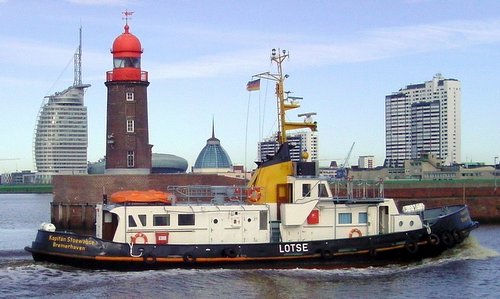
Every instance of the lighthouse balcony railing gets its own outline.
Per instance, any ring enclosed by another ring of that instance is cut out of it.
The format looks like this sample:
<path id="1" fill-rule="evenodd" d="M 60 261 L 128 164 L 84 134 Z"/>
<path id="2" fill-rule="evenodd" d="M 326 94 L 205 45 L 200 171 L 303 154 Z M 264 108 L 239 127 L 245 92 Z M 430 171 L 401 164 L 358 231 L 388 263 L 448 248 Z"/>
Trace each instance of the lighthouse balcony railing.
<path id="1" fill-rule="evenodd" d="M 106 81 L 124 80 L 122 79 L 124 79 L 122 74 L 115 76 L 114 75 L 113 71 L 107 71 L 106 74 Z M 143 81 L 148 82 L 148 72 L 146 71 L 140 71 L 140 81 Z M 127 80 L 130 80 L 130 78 L 127 78 Z"/>

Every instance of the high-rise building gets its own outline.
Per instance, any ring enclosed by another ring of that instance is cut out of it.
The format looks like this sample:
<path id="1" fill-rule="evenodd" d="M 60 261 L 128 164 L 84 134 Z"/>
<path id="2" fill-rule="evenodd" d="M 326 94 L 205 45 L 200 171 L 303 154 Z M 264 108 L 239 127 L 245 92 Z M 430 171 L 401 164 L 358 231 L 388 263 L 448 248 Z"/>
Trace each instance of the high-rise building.
<path id="1" fill-rule="evenodd" d="M 141 57 L 143 50 L 139 39 L 129 31 L 128 17 L 132 12 L 125 12 L 126 23 L 124 27 L 124 32 L 114 40 L 111 52 L 113 56 L 113 70 L 106 73 L 107 101 L 107 118 L 106 163 L 105 172 L 109 174 L 150 174 L 152 165 L 152 147 L 149 143 L 147 100 L 148 73 L 141 70 Z"/>
<path id="2" fill-rule="evenodd" d="M 301 161 L 303 156 L 302 154 L 307 151 L 308 155 L 306 161 L 310 162 L 313 161 L 318 161 L 318 137 L 317 132 L 305 131 L 301 131 L 297 132 L 287 133 L 287 140 L 291 146 L 290 154 L 292 161 Z M 259 161 L 264 161 L 268 159 L 267 157 L 275 155 L 279 148 L 279 144 L 277 140 L 277 136 L 275 135 L 265 139 L 261 142 L 258 143 L 258 157 Z"/>
<path id="3" fill-rule="evenodd" d="M 423 154 L 433 154 L 440 160 L 443 165 L 450 165 L 461 161 L 461 118 L 460 114 L 461 98 L 461 88 L 460 81 L 453 79 L 446 79 L 440 74 L 436 74 L 432 80 L 422 83 L 409 85 L 404 88 L 385 97 L 386 129 L 386 156 L 385 167 L 403 167 L 405 160 L 421 158 Z"/>
<path id="4" fill-rule="evenodd" d="M 358 168 L 367 169 L 375 168 L 374 167 L 374 156 L 370 155 L 368 156 L 359 156 L 358 161 Z"/>
<path id="5" fill-rule="evenodd" d="M 74 83 L 64 91 L 45 97 L 40 109 L 35 127 L 33 147 L 35 165 L 37 172 L 37 181 L 41 183 L 50 183 L 53 175 L 60 174 L 87 174 L 87 152 L 88 140 L 87 117 L 87 108 L 84 104 L 84 97 L 85 89 L 91 85 L 82 83 L 81 74 L 81 58 L 82 54 L 81 39 L 81 27 L 80 29 L 80 41 L 78 49 L 74 56 Z"/>

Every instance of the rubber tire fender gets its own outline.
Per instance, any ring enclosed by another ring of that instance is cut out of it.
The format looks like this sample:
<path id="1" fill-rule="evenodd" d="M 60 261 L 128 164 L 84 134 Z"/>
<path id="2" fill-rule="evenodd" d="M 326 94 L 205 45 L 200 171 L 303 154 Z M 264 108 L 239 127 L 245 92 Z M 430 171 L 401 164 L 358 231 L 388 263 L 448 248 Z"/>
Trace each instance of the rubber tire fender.
<path id="1" fill-rule="evenodd" d="M 145 262 L 147 264 L 152 265 L 156 264 L 157 260 L 155 255 L 152 253 L 150 253 L 143 256 L 144 263 Z"/>
<path id="2" fill-rule="evenodd" d="M 439 236 L 433 233 L 428 236 L 428 243 L 434 246 L 435 246 L 439 245 L 441 241 L 440 240 Z"/>
<path id="3" fill-rule="evenodd" d="M 235 258 L 238 254 L 237 250 L 235 248 L 229 247 L 230 248 L 225 248 L 223 251 L 223 255 L 230 258 Z"/>
<path id="4" fill-rule="evenodd" d="M 453 247 L 455 245 L 455 241 L 451 233 L 447 231 L 446 231 L 441 234 L 441 240 L 445 246 L 446 245 L 449 248 Z"/>
<path id="5" fill-rule="evenodd" d="M 461 232 L 456 230 L 455 229 L 452 233 L 453 238 L 456 244 L 459 244 L 463 242 L 464 238 Z"/>
<path id="6" fill-rule="evenodd" d="M 408 252 L 412 254 L 413 254 L 417 253 L 418 249 L 418 243 L 414 241 L 410 240 L 407 240 L 405 244 L 405 247 Z"/>
<path id="7" fill-rule="evenodd" d="M 185 253 L 183 256 L 183 261 L 188 264 L 191 264 L 196 262 L 196 258 L 192 255 L 194 254 L 189 253 Z"/>

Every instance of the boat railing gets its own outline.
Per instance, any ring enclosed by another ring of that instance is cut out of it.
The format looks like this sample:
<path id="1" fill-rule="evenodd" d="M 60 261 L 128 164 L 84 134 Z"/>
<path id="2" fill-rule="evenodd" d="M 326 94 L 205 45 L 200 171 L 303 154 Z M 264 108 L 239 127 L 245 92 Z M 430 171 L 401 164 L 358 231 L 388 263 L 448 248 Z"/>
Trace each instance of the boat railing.
<path id="1" fill-rule="evenodd" d="M 191 185 L 187 186 L 168 186 L 167 191 L 175 195 L 176 199 L 176 203 L 201 204 L 242 204 L 247 200 L 249 192 L 252 190 L 245 186 L 218 186 L 196 185 Z"/>
<path id="2" fill-rule="evenodd" d="M 336 180 L 330 183 L 332 194 L 334 199 L 338 200 L 355 201 L 359 202 L 365 200 L 371 201 L 376 200 L 382 200 L 385 198 L 384 193 L 384 186 L 383 181 L 349 180 Z"/>

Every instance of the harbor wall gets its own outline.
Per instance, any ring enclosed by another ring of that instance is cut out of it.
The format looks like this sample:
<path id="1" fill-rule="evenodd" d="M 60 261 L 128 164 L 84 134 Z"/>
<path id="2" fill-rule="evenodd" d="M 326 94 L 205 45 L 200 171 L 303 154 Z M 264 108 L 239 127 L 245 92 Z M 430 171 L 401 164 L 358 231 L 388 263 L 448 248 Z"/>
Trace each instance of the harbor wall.
<path id="1" fill-rule="evenodd" d="M 129 190 L 153 190 L 166 191 L 168 186 L 207 185 L 229 186 L 234 185 L 244 185 L 244 180 L 211 174 L 152 174 L 150 175 L 69 175 L 55 176 L 53 180 L 53 192 L 54 198 L 51 208 L 51 221 L 60 229 L 65 229 L 93 231 L 95 223 L 95 204 L 102 202 L 104 193 L 109 196 L 116 191 Z M 383 196 L 394 199 L 399 208 L 405 205 L 422 202 L 428 207 L 435 207 L 460 204 L 468 204 L 472 218 L 483 223 L 500 223 L 500 188 L 495 188 L 496 182 L 492 180 L 471 180 L 469 181 L 415 181 L 401 182 L 393 181 L 384 183 Z M 377 185 L 362 191 L 360 186 L 352 188 L 354 198 L 369 197 L 377 197 L 381 193 Z M 347 184 L 332 185 L 332 192 L 339 196 L 347 196 Z"/>
<path id="2" fill-rule="evenodd" d="M 93 230 L 95 223 L 95 205 L 102 202 L 105 195 L 110 197 L 114 192 L 128 190 L 148 190 L 167 191 L 167 186 L 208 185 L 216 185 L 223 186 L 240 185 L 244 184 L 244 180 L 212 174 L 153 174 L 149 175 L 61 175 L 53 177 L 53 201 L 51 207 L 51 221 L 58 229 L 89 230 Z"/>
<path id="3" fill-rule="evenodd" d="M 409 204 L 420 202 L 424 203 L 428 207 L 436 207 L 450 205 L 467 204 L 469 208 L 472 218 L 483 223 L 500 223 L 500 186 L 496 186 L 496 180 L 465 180 L 463 181 L 440 181 L 418 182 L 405 182 L 386 184 L 384 189 L 385 197 L 394 198 L 399 207 Z"/>

